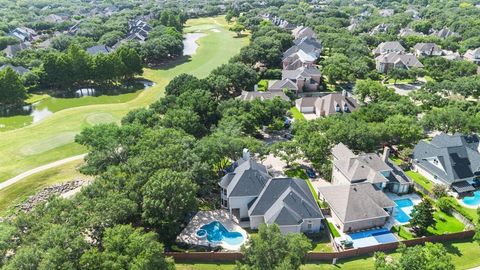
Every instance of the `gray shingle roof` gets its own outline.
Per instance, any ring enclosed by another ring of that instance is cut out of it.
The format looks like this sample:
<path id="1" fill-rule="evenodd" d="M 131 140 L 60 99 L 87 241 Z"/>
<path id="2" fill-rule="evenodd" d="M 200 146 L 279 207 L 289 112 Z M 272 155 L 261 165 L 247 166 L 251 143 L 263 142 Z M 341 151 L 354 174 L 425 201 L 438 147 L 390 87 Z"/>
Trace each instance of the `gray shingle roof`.
<path id="1" fill-rule="evenodd" d="M 284 91 L 268 91 L 264 92 L 258 91 L 242 91 L 242 93 L 238 98 L 238 99 L 246 101 L 251 101 L 255 99 L 266 100 L 272 99 L 278 97 L 286 101 L 290 101 L 290 99 L 282 92 Z M 282 88 L 278 88 L 281 90 L 285 88 L 289 89 L 291 88 L 285 87 L 280 87 Z M 296 85 L 294 89 L 295 91 L 296 89 Z"/>
<path id="2" fill-rule="evenodd" d="M 90 55 L 94 55 L 102 53 L 106 53 L 104 54 L 111 52 L 113 49 L 108 46 L 104 45 L 96 45 L 91 47 L 86 50 Z"/>
<path id="3" fill-rule="evenodd" d="M 282 79 L 285 79 L 296 80 L 299 78 L 309 78 L 313 76 L 321 76 L 321 73 L 319 69 L 311 67 L 310 68 L 304 67 L 300 67 L 300 68 L 293 70 L 283 70 L 282 73 Z"/>
<path id="4" fill-rule="evenodd" d="M 302 179 L 282 178 L 271 179 L 266 186 L 253 205 L 249 208 L 249 215 L 254 216 L 264 216 L 265 222 L 270 223 L 274 222 L 280 225 L 296 225 L 301 223 L 305 219 L 311 219 L 324 218 L 310 190 L 306 181 Z"/>
<path id="5" fill-rule="evenodd" d="M 10 64 L 6 64 L 2 66 L 0 66 L 0 70 L 2 70 L 8 67 L 12 68 L 17 74 L 21 76 L 30 71 L 30 70 L 21 66 L 14 66 Z"/>
<path id="6" fill-rule="evenodd" d="M 270 177 L 265 166 L 258 163 L 252 159 L 245 160 L 241 159 L 237 162 L 241 164 L 231 173 L 226 174 L 221 180 L 219 184 L 223 188 L 227 189 L 227 194 L 229 197 L 248 196 L 258 196 L 264 187 Z"/>
<path id="7" fill-rule="evenodd" d="M 392 52 L 405 52 L 405 48 L 397 41 L 391 41 L 387 42 L 384 42 L 380 43 L 374 51 L 375 54 L 382 54 Z"/>
<path id="8" fill-rule="evenodd" d="M 280 90 L 286 89 L 290 90 L 297 91 L 298 89 L 297 85 L 289 79 L 285 79 L 281 80 L 278 80 L 273 83 L 269 88 L 269 90 L 275 91 L 277 92 Z"/>
<path id="9" fill-rule="evenodd" d="M 395 207 L 395 203 L 391 200 L 380 190 L 375 189 L 373 185 L 369 183 L 358 183 L 360 184 L 344 185 L 339 185 L 319 187 L 319 191 L 332 210 L 343 223 L 361 220 L 383 217 L 388 217 L 389 215 L 383 208 Z"/>
<path id="10" fill-rule="evenodd" d="M 479 141 L 479 137 L 475 135 L 468 136 L 460 134 L 450 135 L 442 133 L 433 138 L 431 142 L 421 141 L 415 146 L 413 156 L 414 163 L 421 166 L 421 167 L 445 181 L 449 184 L 456 182 L 462 179 L 473 177 L 475 173 L 480 172 L 480 154 L 478 151 Z"/>

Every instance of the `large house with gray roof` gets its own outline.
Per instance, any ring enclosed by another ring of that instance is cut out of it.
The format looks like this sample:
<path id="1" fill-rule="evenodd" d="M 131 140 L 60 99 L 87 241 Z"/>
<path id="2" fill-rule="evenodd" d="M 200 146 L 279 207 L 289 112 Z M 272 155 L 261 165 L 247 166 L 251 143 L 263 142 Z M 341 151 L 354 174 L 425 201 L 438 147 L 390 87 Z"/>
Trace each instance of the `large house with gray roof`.
<path id="1" fill-rule="evenodd" d="M 383 54 L 391 53 L 392 52 L 403 53 L 405 52 L 405 48 L 397 41 L 390 41 L 388 42 L 383 42 L 378 45 L 373 51 L 373 54 L 376 56 Z"/>
<path id="2" fill-rule="evenodd" d="M 340 93 L 334 93 L 330 94 L 320 97 L 303 97 L 296 100 L 295 105 L 296 107 L 301 113 L 314 115 L 314 118 L 327 117 L 334 114 L 343 113 L 349 113 L 353 111 L 358 109 L 360 106 L 356 99 L 348 95 L 346 91 Z"/>
<path id="3" fill-rule="evenodd" d="M 252 229 L 257 229 L 260 224 L 277 224 L 283 233 L 302 232 L 318 232 L 321 228 L 321 223 L 323 216 L 319 207 L 306 181 L 301 179 L 283 178 L 272 178 L 264 165 L 258 163 L 250 157 L 248 151 L 244 151 L 244 156 L 239 160 L 235 162 L 236 167 L 233 172 L 226 174 L 219 183 L 221 190 L 221 201 L 222 207 L 226 209 L 240 221 L 248 221 L 248 226 Z"/>
<path id="4" fill-rule="evenodd" d="M 430 142 L 424 141 L 420 141 L 414 148 L 412 163 L 413 169 L 428 179 L 435 183 L 445 184 L 461 195 L 466 194 L 475 190 L 472 184 L 476 179 L 480 179 L 480 155 L 479 151 L 480 141 L 478 135 L 464 135 L 460 134 L 450 135 L 442 133 L 433 138 Z"/>
<path id="5" fill-rule="evenodd" d="M 442 55 L 442 51 L 438 45 L 434 43 L 417 43 L 414 47 L 414 54 L 419 57 L 422 56 L 440 56 Z"/>
<path id="6" fill-rule="evenodd" d="M 341 143 L 332 148 L 333 163 L 332 178 L 332 184 L 337 185 L 361 183 L 366 182 L 374 185 L 377 189 L 387 191 L 398 194 L 408 193 L 412 184 L 411 180 L 407 177 L 403 170 L 389 159 L 389 148 L 385 147 L 382 157 L 375 153 L 362 153 L 357 155 L 352 152 L 348 147 Z"/>
<path id="7" fill-rule="evenodd" d="M 319 187 L 319 198 L 324 201 L 329 205 L 334 222 L 342 232 L 350 232 L 374 228 L 384 226 L 392 214 L 396 205 L 393 201 L 386 196 L 381 190 L 377 189 L 370 183 L 358 183 L 349 185 L 336 185 Z"/>
<path id="8" fill-rule="evenodd" d="M 375 58 L 376 68 L 378 72 L 383 73 L 387 73 L 394 69 L 404 69 L 419 68 L 423 68 L 423 65 L 414 54 L 406 53 L 408 54 L 396 52 L 389 52 L 391 53 L 382 54 Z"/>

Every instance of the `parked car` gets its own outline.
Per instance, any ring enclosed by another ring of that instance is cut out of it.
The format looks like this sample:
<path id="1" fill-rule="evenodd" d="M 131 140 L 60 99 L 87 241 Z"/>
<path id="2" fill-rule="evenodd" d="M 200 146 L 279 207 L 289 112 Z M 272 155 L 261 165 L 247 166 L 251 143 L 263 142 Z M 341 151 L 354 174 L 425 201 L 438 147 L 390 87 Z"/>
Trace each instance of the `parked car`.
<path id="1" fill-rule="evenodd" d="M 305 168 L 305 171 L 308 177 L 311 178 L 315 178 L 316 176 L 316 175 L 315 171 L 311 168 L 307 168 L 306 170 Z"/>

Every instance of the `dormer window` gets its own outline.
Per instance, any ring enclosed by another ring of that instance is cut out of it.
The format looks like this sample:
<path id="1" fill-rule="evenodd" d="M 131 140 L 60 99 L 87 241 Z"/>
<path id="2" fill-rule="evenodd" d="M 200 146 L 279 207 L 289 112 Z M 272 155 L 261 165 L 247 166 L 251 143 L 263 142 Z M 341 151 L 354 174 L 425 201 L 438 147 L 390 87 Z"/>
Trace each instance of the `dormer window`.
<path id="1" fill-rule="evenodd" d="M 349 109 L 347 104 L 344 104 L 343 112 L 344 111 L 345 112 L 349 112 Z"/>
<path id="2" fill-rule="evenodd" d="M 336 113 L 337 112 L 340 112 L 340 107 L 338 103 L 335 108 Z"/>

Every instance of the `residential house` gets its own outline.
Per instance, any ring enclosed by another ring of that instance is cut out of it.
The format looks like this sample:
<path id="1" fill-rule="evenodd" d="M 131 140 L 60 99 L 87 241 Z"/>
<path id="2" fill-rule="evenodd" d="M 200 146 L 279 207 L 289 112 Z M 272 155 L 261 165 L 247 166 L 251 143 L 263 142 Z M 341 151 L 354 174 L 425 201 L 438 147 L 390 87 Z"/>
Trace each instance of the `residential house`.
<path id="1" fill-rule="evenodd" d="M 283 53 L 284 58 L 289 56 L 296 52 L 300 51 L 301 50 L 304 52 L 317 58 L 320 56 L 322 50 L 322 46 L 320 42 L 318 42 L 315 38 L 305 37 L 304 38 L 296 40 L 295 44 L 286 51 Z"/>
<path id="2" fill-rule="evenodd" d="M 314 62 L 318 59 L 314 56 L 307 53 L 302 50 L 300 50 L 290 55 L 285 57 L 282 61 L 283 69 L 286 70 L 293 70 L 297 69 L 301 67 L 306 67 L 310 68 L 314 66 Z"/>
<path id="3" fill-rule="evenodd" d="M 302 113 L 307 114 L 313 114 L 317 117 L 327 117 L 334 114 L 341 113 L 349 113 L 359 108 L 359 103 L 353 97 L 349 96 L 345 90 L 343 93 L 334 93 L 326 95 L 322 97 L 304 97 L 296 100 L 295 104 L 297 109 Z"/>
<path id="4" fill-rule="evenodd" d="M 407 54 L 395 52 L 390 52 L 392 53 L 383 54 L 375 58 L 376 66 L 377 71 L 381 73 L 387 73 L 391 70 L 397 68 L 403 69 L 418 68 L 422 68 L 423 64 L 419 61 L 415 55 L 411 54 Z"/>
<path id="5" fill-rule="evenodd" d="M 442 51 L 439 46 L 438 46 L 434 43 L 417 43 L 414 47 L 414 53 L 417 57 L 422 56 L 440 56 L 442 55 Z"/>
<path id="6" fill-rule="evenodd" d="M 386 33 L 390 28 L 391 27 L 390 24 L 386 24 L 382 23 L 374 27 L 369 33 L 371 36 L 376 35 L 382 33 Z"/>
<path id="7" fill-rule="evenodd" d="M 105 45 L 95 45 L 97 46 L 93 46 L 86 49 L 87 50 L 85 51 L 91 55 L 96 55 L 102 53 L 107 54 L 114 50 L 110 47 Z"/>
<path id="8" fill-rule="evenodd" d="M 387 54 L 392 52 L 403 53 L 405 52 L 405 48 L 397 41 L 390 41 L 388 42 L 383 42 L 378 45 L 373 51 L 373 54 L 376 56 L 383 54 Z"/>
<path id="9" fill-rule="evenodd" d="M 395 202 L 388 198 L 381 190 L 377 189 L 370 183 L 358 183 L 349 185 L 339 185 L 323 186 L 318 188 L 320 200 L 324 201 L 329 205 L 334 222 L 342 232 L 351 232 L 369 229 L 384 226 L 387 222 L 392 214 L 396 205 Z"/>
<path id="10" fill-rule="evenodd" d="M 388 17 L 393 16 L 395 12 L 394 9 L 380 9 L 379 11 L 379 15 L 383 17 Z"/>
<path id="11" fill-rule="evenodd" d="M 0 71 L 8 67 L 12 68 L 18 75 L 22 76 L 27 73 L 31 71 L 30 70 L 22 66 L 14 66 L 10 64 L 6 64 L 1 66 L 0 67 Z"/>
<path id="12" fill-rule="evenodd" d="M 344 144 L 340 143 L 332 148 L 333 161 L 332 180 L 332 184 L 337 185 L 347 185 L 366 182 L 374 185 L 377 189 L 389 191 L 398 194 L 408 193 L 412 182 L 401 169 L 389 159 L 389 148 L 385 147 L 382 157 L 375 153 L 364 153 L 356 155 Z"/>
<path id="13" fill-rule="evenodd" d="M 425 34 L 418 32 L 417 32 L 410 28 L 402 28 L 399 33 L 398 36 L 399 37 L 416 36 L 422 36 Z"/>
<path id="14" fill-rule="evenodd" d="M 434 183 L 439 183 L 448 186 L 461 195 L 466 194 L 475 190 L 472 184 L 475 179 L 480 179 L 480 168 L 479 137 L 476 135 L 466 135 L 460 134 L 450 135 L 442 133 L 433 138 L 430 142 L 425 141 L 421 141 L 415 146 L 413 154 L 412 163 L 413 169 Z"/>
<path id="15" fill-rule="evenodd" d="M 244 154 L 242 158 L 235 163 L 236 167 L 233 172 L 226 174 L 219 183 L 221 190 L 221 201 L 222 207 L 226 209 L 239 220 L 248 221 L 250 229 L 257 229 L 260 224 L 278 224 L 282 233 L 303 232 L 318 232 L 321 228 L 321 221 L 324 218 L 306 181 L 301 179 L 283 178 L 272 178 L 268 173 L 266 167 L 258 163 L 251 158 L 248 150 L 244 150 Z"/>
<path id="16" fill-rule="evenodd" d="M 47 22 L 54 23 L 63 23 L 65 21 L 64 17 L 60 16 L 56 14 L 51 14 L 47 16 L 43 19 Z"/>
<path id="17" fill-rule="evenodd" d="M 479 48 L 467 50 L 463 57 L 464 57 L 465 60 L 472 62 L 476 64 L 480 64 L 480 46 Z"/>
<path id="18" fill-rule="evenodd" d="M 412 16 L 413 20 L 419 20 L 421 19 L 420 12 L 419 12 L 415 9 L 411 7 L 409 8 L 405 11 L 406 14 L 410 14 Z"/>
<path id="19" fill-rule="evenodd" d="M 34 37 L 36 36 L 36 32 L 32 29 L 25 27 L 18 27 L 9 33 L 9 35 L 18 39 L 22 42 L 33 41 Z"/>
<path id="20" fill-rule="evenodd" d="M 270 87 L 269 85 L 268 91 L 273 92 L 283 92 L 283 90 L 286 90 L 291 91 L 295 93 L 299 93 L 299 89 L 296 83 L 289 79 L 281 79 L 283 80 L 278 80 L 274 82 Z"/>
<path id="21" fill-rule="evenodd" d="M 279 98 L 285 101 L 290 101 L 290 99 L 285 94 L 283 91 L 264 91 L 266 92 L 258 91 L 242 91 L 242 94 L 236 98 L 245 101 L 251 101 L 256 99 L 260 99 L 261 101 L 273 99 L 278 97 Z"/>
<path id="22" fill-rule="evenodd" d="M 309 27 L 302 26 L 298 26 L 292 30 L 292 35 L 293 35 L 295 39 L 302 39 L 306 37 L 309 38 L 316 38 L 316 35 L 314 31 Z"/>
<path id="23" fill-rule="evenodd" d="M 312 67 L 307 67 L 303 66 L 294 70 L 282 70 L 282 80 L 289 80 L 293 82 L 296 86 L 297 92 L 310 91 L 317 91 L 321 80 L 321 73 L 319 69 Z"/>
<path id="24" fill-rule="evenodd" d="M 439 31 L 434 30 L 432 31 L 432 35 L 434 35 L 440 38 L 447 38 L 451 36 L 455 36 L 459 35 L 448 28 L 444 28 Z"/>
<path id="25" fill-rule="evenodd" d="M 30 47 L 30 44 L 28 43 L 23 42 L 18 44 L 12 45 L 8 45 L 3 51 L 6 57 L 9 58 L 13 58 L 17 53 L 26 49 Z"/>
<path id="26" fill-rule="evenodd" d="M 442 58 L 444 58 L 451 61 L 460 60 L 462 59 L 461 55 L 457 52 L 456 52 L 449 50 L 442 50 Z"/>

